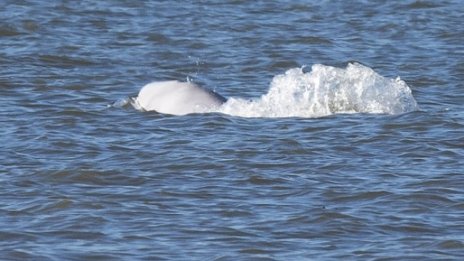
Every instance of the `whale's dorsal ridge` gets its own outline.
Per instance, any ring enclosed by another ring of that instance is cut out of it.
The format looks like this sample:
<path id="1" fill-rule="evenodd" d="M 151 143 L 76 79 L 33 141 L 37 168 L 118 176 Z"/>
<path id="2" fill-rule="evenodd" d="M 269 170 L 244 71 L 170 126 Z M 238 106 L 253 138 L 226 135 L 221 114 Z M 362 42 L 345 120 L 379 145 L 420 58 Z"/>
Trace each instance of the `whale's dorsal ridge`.
<path id="1" fill-rule="evenodd" d="M 146 85 L 141 89 L 136 99 L 136 103 L 140 106 L 140 109 L 147 111 L 154 111 L 165 114 L 182 115 L 193 113 L 200 113 L 213 111 L 221 106 L 227 100 L 223 96 L 211 90 L 199 86 L 192 82 L 182 82 L 175 80 L 166 81 L 153 82 Z"/>

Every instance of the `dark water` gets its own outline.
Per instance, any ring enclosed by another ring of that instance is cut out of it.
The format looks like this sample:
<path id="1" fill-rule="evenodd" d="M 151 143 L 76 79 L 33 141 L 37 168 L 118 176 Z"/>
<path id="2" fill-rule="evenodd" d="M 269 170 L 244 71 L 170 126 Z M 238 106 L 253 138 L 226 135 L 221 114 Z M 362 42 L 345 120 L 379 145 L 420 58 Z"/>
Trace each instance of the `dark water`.
<path id="1" fill-rule="evenodd" d="M 64 1 L 4 0 L 0 2 L 0 185 L 0 260 L 399 260 L 462 260 L 464 256 L 464 50 L 463 3 L 459 1 Z M 114 102 L 135 95 L 143 85 L 153 80 L 189 79 L 229 97 L 255 98 L 267 92 L 273 77 L 294 68 L 316 64 L 344 68 L 355 60 L 387 78 L 401 77 L 412 91 L 419 107 L 407 113 L 335 113 L 319 117 L 243 117 L 219 113 L 196 114 L 176 117 L 149 112 L 142 113 L 129 106 L 108 106 Z"/>

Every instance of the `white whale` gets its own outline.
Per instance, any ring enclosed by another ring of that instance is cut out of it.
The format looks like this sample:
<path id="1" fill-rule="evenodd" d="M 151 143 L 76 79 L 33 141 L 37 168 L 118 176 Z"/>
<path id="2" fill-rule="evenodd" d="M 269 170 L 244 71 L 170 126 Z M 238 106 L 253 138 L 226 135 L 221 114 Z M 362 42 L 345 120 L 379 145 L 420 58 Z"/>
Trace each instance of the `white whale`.
<path id="1" fill-rule="evenodd" d="M 213 111 L 221 106 L 227 99 L 217 93 L 199 86 L 191 82 L 167 81 L 162 81 L 160 82 L 153 82 L 146 85 L 142 88 L 133 102 L 138 109 L 146 111 L 155 111 L 163 114 L 180 115 L 184 115 L 192 113 L 201 113 Z"/>

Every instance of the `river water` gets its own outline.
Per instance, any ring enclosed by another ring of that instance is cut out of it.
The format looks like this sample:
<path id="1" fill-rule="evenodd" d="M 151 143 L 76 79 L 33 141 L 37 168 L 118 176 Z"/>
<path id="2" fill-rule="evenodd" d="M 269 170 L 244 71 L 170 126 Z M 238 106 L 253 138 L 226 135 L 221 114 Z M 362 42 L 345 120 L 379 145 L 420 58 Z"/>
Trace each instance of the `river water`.
<path id="1" fill-rule="evenodd" d="M 0 255 L 2 260 L 436 260 L 462 260 L 464 256 L 464 30 L 463 23 L 464 4 L 460 0 L 438 1 L 216 1 L 69 1 L 3 0 L 0 4 Z M 217 110 L 180 116 L 138 111 L 129 102 L 146 83 L 164 80 L 192 81 L 230 99 Z"/>

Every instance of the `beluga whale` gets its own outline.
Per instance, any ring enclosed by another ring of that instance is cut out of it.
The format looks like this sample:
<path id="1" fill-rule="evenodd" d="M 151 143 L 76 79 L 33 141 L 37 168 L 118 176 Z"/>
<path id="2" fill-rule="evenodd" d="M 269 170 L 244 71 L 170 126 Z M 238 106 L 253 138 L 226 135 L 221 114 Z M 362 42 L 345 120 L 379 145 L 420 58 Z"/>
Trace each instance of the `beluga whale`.
<path id="1" fill-rule="evenodd" d="M 228 99 L 213 91 L 202 87 L 192 82 L 182 82 L 175 80 L 165 81 L 153 82 L 146 85 L 140 90 L 137 97 L 132 99 L 132 102 L 135 107 L 143 111 L 155 111 L 162 114 L 179 115 L 184 115 L 194 113 L 203 113 L 213 111 L 221 106 Z"/>

